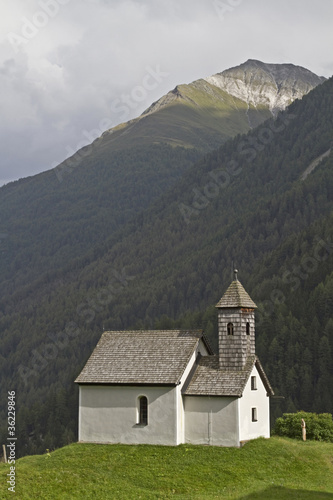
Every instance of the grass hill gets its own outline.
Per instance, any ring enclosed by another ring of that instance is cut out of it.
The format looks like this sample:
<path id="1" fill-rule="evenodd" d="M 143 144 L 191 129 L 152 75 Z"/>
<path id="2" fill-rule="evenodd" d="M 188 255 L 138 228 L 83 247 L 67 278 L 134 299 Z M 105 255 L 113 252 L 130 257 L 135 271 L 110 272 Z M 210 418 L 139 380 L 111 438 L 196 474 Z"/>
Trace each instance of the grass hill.
<path id="1" fill-rule="evenodd" d="M 249 442 L 241 449 L 182 445 L 175 447 L 81 444 L 73 444 L 44 455 L 24 457 L 16 462 L 16 496 L 22 500 L 90 499 L 95 498 L 103 500 L 141 499 L 215 499 L 308 500 L 333 499 L 333 464 L 332 459 L 333 445 L 319 442 L 304 442 L 280 438 L 260 439 Z M 13 493 L 6 491 L 6 476 L 8 465 L 0 464 L 1 477 L 0 494 L 2 499 L 10 498 Z"/>

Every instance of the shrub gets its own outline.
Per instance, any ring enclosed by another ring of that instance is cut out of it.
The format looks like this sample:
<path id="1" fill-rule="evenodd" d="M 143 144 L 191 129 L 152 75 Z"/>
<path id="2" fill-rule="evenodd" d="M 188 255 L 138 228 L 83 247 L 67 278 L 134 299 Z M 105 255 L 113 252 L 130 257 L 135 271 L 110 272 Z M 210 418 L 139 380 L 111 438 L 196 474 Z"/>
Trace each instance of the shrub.
<path id="1" fill-rule="evenodd" d="M 307 439 L 321 441 L 326 441 L 333 442 L 333 422 L 332 415 L 328 413 L 318 414 L 301 411 L 296 413 L 286 413 L 281 417 L 276 420 L 275 426 L 273 431 L 276 435 L 299 439 L 302 439 L 302 429 L 301 422 L 303 418 L 306 425 L 306 433 Z"/>

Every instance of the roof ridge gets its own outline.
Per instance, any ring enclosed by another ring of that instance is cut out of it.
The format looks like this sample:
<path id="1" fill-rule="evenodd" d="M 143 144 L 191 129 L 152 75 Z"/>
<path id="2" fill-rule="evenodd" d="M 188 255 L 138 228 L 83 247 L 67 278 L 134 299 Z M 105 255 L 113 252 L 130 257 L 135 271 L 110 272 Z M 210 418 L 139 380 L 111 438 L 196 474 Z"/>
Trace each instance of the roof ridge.
<path id="1" fill-rule="evenodd" d="M 149 332 L 158 333 L 168 333 L 185 332 L 194 333 L 192 332 L 201 333 L 203 332 L 203 330 L 199 328 L 195 329 L 192 329 L 180 328 L 178 329 L 142 329 L 120 330 L 106 330 L 102 333 L 118 333 L 122 334 L 127 333 L 151 333 Z"/>

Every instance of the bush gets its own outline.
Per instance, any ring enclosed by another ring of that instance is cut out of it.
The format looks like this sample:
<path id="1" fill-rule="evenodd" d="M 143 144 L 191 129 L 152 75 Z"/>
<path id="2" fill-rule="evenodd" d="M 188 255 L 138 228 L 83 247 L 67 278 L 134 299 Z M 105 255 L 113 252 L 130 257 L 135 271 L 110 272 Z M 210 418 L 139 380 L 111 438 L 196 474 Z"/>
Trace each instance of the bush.
<path id="1" fill-rule="evenodd" d="M 306 433 L 307 439 L 321 441 L 326 441 L 333 442 L 333 422 L 332 415 L 328 413 L 319 414 L 300 411 L 296 413 L 286 413 L 281 417 L 277 419 L 275 425 L 273 433 L 280 436 L 284 436 L 292 438 L 301 439 L 302 437 L 302 429 L 301 422 L 303 418 L 306 424 Z"/>

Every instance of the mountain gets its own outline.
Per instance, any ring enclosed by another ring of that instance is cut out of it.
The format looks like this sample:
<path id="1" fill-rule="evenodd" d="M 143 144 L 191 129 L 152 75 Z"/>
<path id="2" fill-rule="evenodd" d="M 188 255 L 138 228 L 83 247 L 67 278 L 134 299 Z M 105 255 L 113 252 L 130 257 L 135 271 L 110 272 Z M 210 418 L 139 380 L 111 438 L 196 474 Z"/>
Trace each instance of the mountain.
<path id="1" fill-rule="evenodd" d="M 113 129 L 105 134 L 112 134 L 109 139 L 115 148 L 128 144 L 167 142 L 168 144 L 199 148 L 203 150 L 218 146 L 222 141 L 239 133 L 244 133 L 260 124 L 266 119 L 284 109 L 296 99 L 300 99 L 311 90 L 325 81 L 325 77 L 319 77 L 305 68 L 289 64 L 267 64 L 254 60 L 249 60 L 239 66 L 223 71 L 207 78 L 197 80 L 187 85 L 179 85 L 152 105 L 138 118 Z"/>
<path id="2" fill-rule="evenodd" d="M 229 69 L 205 79 L 207 82 L 229 93 L 230 95 L 247 103 L 250 108 L 252 106 L 257 109 L 261 107 L 268 108 L 274 116 L 279 111 L 283 110 L 296 99 L 300 99 L 312 89 L 326 80 L 326 77 L 319 77 L 310 71 L 302 67 L 291 64 L 268 64 L 255 60 L 248 60 L 248 61 L 234 68 Z"/>
<path id="3" fill-rule="evenodd" d="M 333 325 L 332 321 L 333 259 L 331 236 L 333 199 L 332 137 L 333 82 L 332 78 L 292 104 L 288 109 L 244 135 L 226 141 L 220 148 L 204 155 L 195 163 L 192 149 L 176 148 L 180 167 L 177 175 L 164 186 L 159 177 L 175 159 L 171 145 L 157 145 L 139 150 L 119 151 L 112 158 L 112 175 L 94 147 L 83 164 L 66 174 L 62 182 L 51 172 L 5 186 L 0 190 L 1 216 L 1 245 L 0 354 L 1 400 L 5 402 L 8 389 L 17 391 L 17 429 L 20 454 L 34 453 L 75 440 L 77 409 L 77 392 L 73 382 L 104 328 L 109 329 L 145 328 L 204 328 L 212 343 L 216 345 L 216 317 L 214 305 L 230 281 L 230 272 L 233 260 L 240 270 L 240 279 L 258 306 L 257 327 L 257 350 L 277 394 L 287 398 L 275 404 L 274 417 L 282 410 L 329 411 L 332 406 L 332 371 Z M 5 405 L 0 408 L 0 419 L 5 422 Z M 144 185 L 153 171 L 157 178 Z M 141 201 L 139 195 L 142 188 L 146 198 Z M 6 428 L 0 435 L 6 440 Z"/>
<path id="4" fill-rule="evenodd" d="M 0 241 L 4 250 L 0 262 L 0 296 L 12 294 L 18 289 L 35 281 L 45 273 L 52 273 L 67 266 L 72 266 L 72 261 L 82 257 L 118 231 L 141 211 L 146 209 L 165 192 L 179 181 L 182 176 L 204 152 L 211 150 L 235 135 L 247 132 L 253 126 L 262 122 L 271 115 L 268 104 L 249 103 L 244 96 L 237 98 L 224 89 L 201 79 L 187 85 L 180 85 L 152 105 L 138 118 L 108 131 L 51 171 L 10 184 L 0 189 Z M 292 81 L 298 96 L 322 81 L 307 70 L 289 65 L 275 65 L 275 74 L 284 75 L 285 82 Z M 243 86 L 251 96 L 257 91 L 256 82 L 258 70 L 258 62 L 249 61 L 229 73 L 234 75 L 235 85 L 239 85 L 243 78 Z M 272 75 L 261 70 L 261 81 L 272 82 Z M 286 82 L 283 88 L 288 94 L 287 101 L 291 100 L 291 92 Z M 282 76 L 276 80 L 280 86 Z M 280 91 L 281 100 L 284 91 Z"/>

